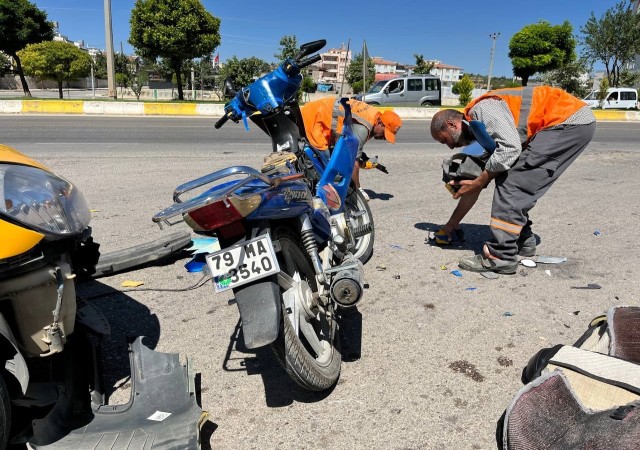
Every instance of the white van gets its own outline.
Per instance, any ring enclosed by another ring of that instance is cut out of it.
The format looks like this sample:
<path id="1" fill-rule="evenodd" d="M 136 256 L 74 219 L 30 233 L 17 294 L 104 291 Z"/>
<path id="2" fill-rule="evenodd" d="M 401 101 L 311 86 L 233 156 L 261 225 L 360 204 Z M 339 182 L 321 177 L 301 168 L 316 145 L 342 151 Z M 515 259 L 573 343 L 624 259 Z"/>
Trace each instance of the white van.
<path id="1" fill-rule="evenodd" d="M 634 109 L 638 108 L 638 94 L 636 89 L 632 88 L 609 88 L 607 91 L 607 95 L 602 104 L 602 109 Z M 600 101 L 598 100 L 599 92 L 593 91 L 583 99 L 591 108 L 596 108 L 600 107 Z"/>
<path id="2" fill-rule="evenodd" d="M 376 82 L 364 96 L 357 96 L 356 98 L 369 104 L 376 105 L 415 106 L 436 106 L 441 105 L 441 98 L 442 92 L 440 79 L 432 75 L 410 75 Z"/>

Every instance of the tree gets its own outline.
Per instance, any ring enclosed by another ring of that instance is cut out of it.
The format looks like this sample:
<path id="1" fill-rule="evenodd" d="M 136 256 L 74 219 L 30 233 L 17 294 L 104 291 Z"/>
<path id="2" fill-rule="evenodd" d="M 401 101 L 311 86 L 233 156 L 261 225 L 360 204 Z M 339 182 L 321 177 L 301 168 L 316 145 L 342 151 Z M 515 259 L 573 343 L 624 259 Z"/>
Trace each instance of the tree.
<path id="1" fill-rule="evenodd" d="M 520 81 L 515 81 L 510 77 L 504 77 L 500 76 L 498 77 L 492 77 L 492 89 L 508 88 L 515 87 L 520 87 L 521 85 Z M 488 76 L 484 75 L 468 73 L 469 76 L 474 83 L 475 86 L 481 88 L 486 89 L 488 82 Z"/>
<path id="2" fill-rule="evenodd" d="M 132 74 L 129 81 L 131 89 L 136 97 L 137 100 L 139 100 L 142 90 L 144 86 L 148 81 L 148 73 L 146 69 L 140 68 L 136 73 Z"/>
<path id="3" fill-rule="evenodd" d="M 94 68 L 95 66 L 94 72 L 94 76 L 99 79 L 108 79 L 107 70 L 107 60 L 105 52 L 98 52 L 95 57 Z"/>
<path id="4" fill-rule="evenodd" d="M 429 74 L 436 64 L 433 62 L 426 62 L 422 54 L 414 54 L 416 61 L 416 66 L 413 70 L 413 74 Z"/>
<path id="5" fill-rule="evenodd" d="M 593 12 L 587 22 L 580 30 L 584 36 L 582 43 L 584 47 L 584 55 L 593 62 L 598 61 L 604 64 L 608 80 L 610 86 L 617 87 L 620 82 L 620 75 L 623 70 L 624 65 L 632 61 L 636 54 L 640 53 L 640 14 L 633 14 L 629 0 L 623 0 L 608 10 L 597 20 Z"/>
<path id="6" fill-rule="evenodd" d="M 636 71 L 624 70 L 620 73 L 619 80 L 619 84 L 626 87 L 627 86 L 632 87 L 637 86 L 640 82 L 640 72 Z"/>
<path id="7" fill-rule="evenodd" d="M 317 87 L 317 83 L 314 82 L 313 78 L 307 75 L 306 74 L 303 78 L 300 89 L 302 92 L 309 93 L 313 93 L 315 92 Z"/>
<path id="8" fill-rule="evenodd" d="M 22 60 L 25 74 L 41 79 L 51 79 L 57 81 L 59 92 L 59 98 L 63 99 L 63 82 L 85 77 L 89 75 L 92 61 L 90 56 L 86 53 L 80 50 L 74 45 L 70 43 L 59 41 L 51 41 L 35 44 L 31 44 L 17 53 Z"/>
<path id="9" fill-rule="evenodd" d="M 567 20 L 561 25 L 552 26 L 548 21 L 541 21 L 537 23 L 525 26 L 510 39 L 509 46 L 509 56 L 512 62 L 514 75 L 522 78 L 522 85 L 526 86 L 529 78 L 536 73 L 544 73 L 558 68 L 574 60 L 576 41 L 573 36 L 573 27 Z"/>
<path id="10" fill-rule="evenodd" d="M 474 83 L 469 76 L 465 73 L 460 81 L 454 84 L 451 91 L 459 95 L 459 99 L 460 105 L 465 106 L 472 100 L 472 92 L 475 87 Z"/>
<path id="11" fill-rule="evenodd" d="M 18 56 L 18 52 L 30 44 L 53 40 L 53 24 L 47 21 L 46 13 L 27 0 L 0 0 L 0 49 L 13 59 L 26 97 L 32 97 L 24 75 L 21 58 Z"/>
<path id="12" fill-rule="evenodd" d="M 278 53 L 274 54 L 274 56 L 280 63 L 288 58 L 292 58 L 296 56 L 298 52 L 298 48 L 297 39 L 295 35 L 285 35 L 280 39 L 279 45 L 281 46 Z"/>
<path id="13" fill-rule="evenodd" d="M 120 87 L 121 91 L 119 92 L 122 99 L 124 95 L 124 90 L 129 87 L 129 83 L 130 77 L 128 73 L 117 72 L 115 77 L 116 85 Z"/>
<path id="14" fill-rule="evenodd" d="M 543 77 L 543 81 L 547 84 L 559 87 L 576 96 L 582 99 L 588 92 L 588 88 L 583 80 L 584 76 L 590 72 L 591 66 L 585 58 L 580 58 L 572 62 L 563 65 L 557 69 L 549 72 Z"/>
<path id="15" fill-rule="evenodd" d="M 250 84 L 254 79 L 271 70 L 271 66 L 265 61 L 255 57 L 241 59 L 239 60 L 234 54 L 221 69 L 218 76 L 218 85 L 223 86 L 226 78 L 231 78 L 233 81 L 236 89 Z"/>
<path id="16" fill-rule="evenodd" d="M 200 0 L 137 0 L 132 12 L 130 23 L 131 31 L 129 42 L 135 47 L 143 58 L 154 61 L 159 57 L 166 59 L 176 76 L 178 88 L 178 99 L 183 100 L 182 78 L 180 75 L 185 61 L 212 53 L 215 48 L 220 44 L 220 19 L 213 16 L 204 8 Z"/>
<path id="17" fill-rule="evenodd" d="M 603 77 L 600 82 L 599 85 L 599 90 L 597 94 L 597 96 L 599 103 L 599 107 L 602 108 L 604 102 L 608 95 L 607 91 L 610 87 L 608 79 Z"/>
<path id="18" fill-rule="evenodd" d="M 0 52 L 0 76 L 2 76 L 8 73 L 10 73 L 11 67 L 11 63 L 8 57 Z"/>
<path id="19" fill-rule="evenodd" d="M 360 93 L 363 89 L 363 54 L 359 53 L 353 57 L 346 71 L 346 79 L 353 90 L 354 93 Z M 372 58 L 367 58 L 367 76 L 366 85 L 371 86 L 375 81 L 375 66 Z"/>
<path id="20" fill-rule="evenodd" d="M 116 83 L 121 89 L 121 98 L 124 94 L 124 89 L 129 87 L 132 76 L 132 72 L 129 66 L 127 57 L 122 53 L 114 53 L 115 79 Z"/>
<path id="21" fill-rule="evenodd" d="M 219 71 L 218 66 L 214 67 L 212 55 L 207 55 L 199 61 L 199 62 L 196 66 L 197 82 L 199 83 L 201 90 L 210 90 L 216 88 L 216 78 Z"/>

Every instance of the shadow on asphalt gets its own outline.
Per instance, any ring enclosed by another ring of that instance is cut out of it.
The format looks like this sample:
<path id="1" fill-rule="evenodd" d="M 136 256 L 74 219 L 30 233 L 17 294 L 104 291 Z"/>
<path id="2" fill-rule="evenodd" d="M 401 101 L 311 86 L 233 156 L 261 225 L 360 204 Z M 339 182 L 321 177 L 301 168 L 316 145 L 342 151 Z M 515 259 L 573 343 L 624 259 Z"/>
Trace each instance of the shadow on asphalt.
<path id="1" fill-rule="evenodd" d="M 88 280 L 77 285 L 77 292 L 79 297 L 99 310 L 108 320 L 111 330 L 110 336 L 105 336 L 102 342 L 102 358 L 105 388 L 107 399 L 117 388 L 116 383 L 126 378 L 128 384 L 131 373 L 129 355 L 129 342 L 139 336 L 144 336 L 143 344 L 152 350 L 156 348 L 160 335 L 160 324 L 158 318 L 147 307 L 120 291 L 95 280 Z"/>
<path id="2" fill-rule="evenodd" d="M 363 189 L 367 194 L 371 200 L 375 199 L 378 200 L 387 201 L 395 197 L 391 194 L 383 193 L 378 193 L 373 191 L 369 189 Z"/>
<path id="3" fill-rule="evenodd" d="M 491 238 L 489 225 L 467 224 L 461 225 L 461 228 L 464 233 L 464 239 L 461 241 L 452 243 L 451 245 L 437 245 L 434 240 L 430 238 L 434 232 L 440 229 L 441 225 L 427 222 L 414 223 L 414 227 L 420 230 L 427 232 L 425 236 L 425 244 L 445 249 L 463 249 L 472 250 L 478 254 L 481 250 L 485 242 Z"/>
<path id="4" fill-rule="evenodd" d="M 314 392 L 303 389 L 292 380 L 281 366 L 271 349 L 267 347 L 255 349 L 249 349 L 245 346 L 242 332 L 241 319 L 239 319 L 231 335 L 223 363 L 223 370 L 231 372 L 244 372 L 248 375 L 261 375 L 265 388 L 265 400 L 268 407 L 276 408 L 290 405 L 294 402 L 311 403 L 322 401 L 331 394 L 336 385 L 322 392 Z M 338 322 L 343 358 L 343 362 L 350 362 L 359 359 L 361 353 L 362 319 L 361 313 L 355 307 L 348 310 L 342 309 L 339 314 Z"/>

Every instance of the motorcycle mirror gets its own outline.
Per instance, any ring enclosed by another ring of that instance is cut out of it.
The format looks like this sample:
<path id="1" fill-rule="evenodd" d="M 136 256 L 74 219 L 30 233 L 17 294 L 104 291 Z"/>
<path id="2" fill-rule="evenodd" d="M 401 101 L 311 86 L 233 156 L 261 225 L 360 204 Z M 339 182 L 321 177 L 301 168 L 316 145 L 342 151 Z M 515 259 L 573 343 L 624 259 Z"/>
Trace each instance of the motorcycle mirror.
<path id="1" fill-rule="evenodd" d="M 299 53 L 297 54 L 295 59 L 298 60 L 313 53 L 314 53 L 322 48 L 326 45 L 326 40 L 322 39 L 323 40 L 318 40 L 306 43 L 301 45 L 300 48 Z"/>
<path id="2" fill-rule="evenodd" d="M 236 95 L 236 91 L 233 82 L 231 78 L 226 78 L 224 81 L 224 95 L 230 97 L 232 97 Z"/>

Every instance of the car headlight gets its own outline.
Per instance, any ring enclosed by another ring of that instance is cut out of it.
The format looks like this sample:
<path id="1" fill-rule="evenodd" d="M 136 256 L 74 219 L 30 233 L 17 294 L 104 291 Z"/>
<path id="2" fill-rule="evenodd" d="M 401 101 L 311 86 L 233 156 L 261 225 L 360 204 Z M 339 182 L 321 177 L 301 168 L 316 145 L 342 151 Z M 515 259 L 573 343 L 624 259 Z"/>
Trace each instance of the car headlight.
<path id="1" fill-rule="evenodd" d="M 51 234 L 62 236 L 77 234 L 83 230 L 90 221 L 90 212 L 83 196 L 73 184 L 64 179 L 42 169 L 26 166 L 7 164 L 0 164 L 0 216 L 5 215 L 36 230 Z"/>

